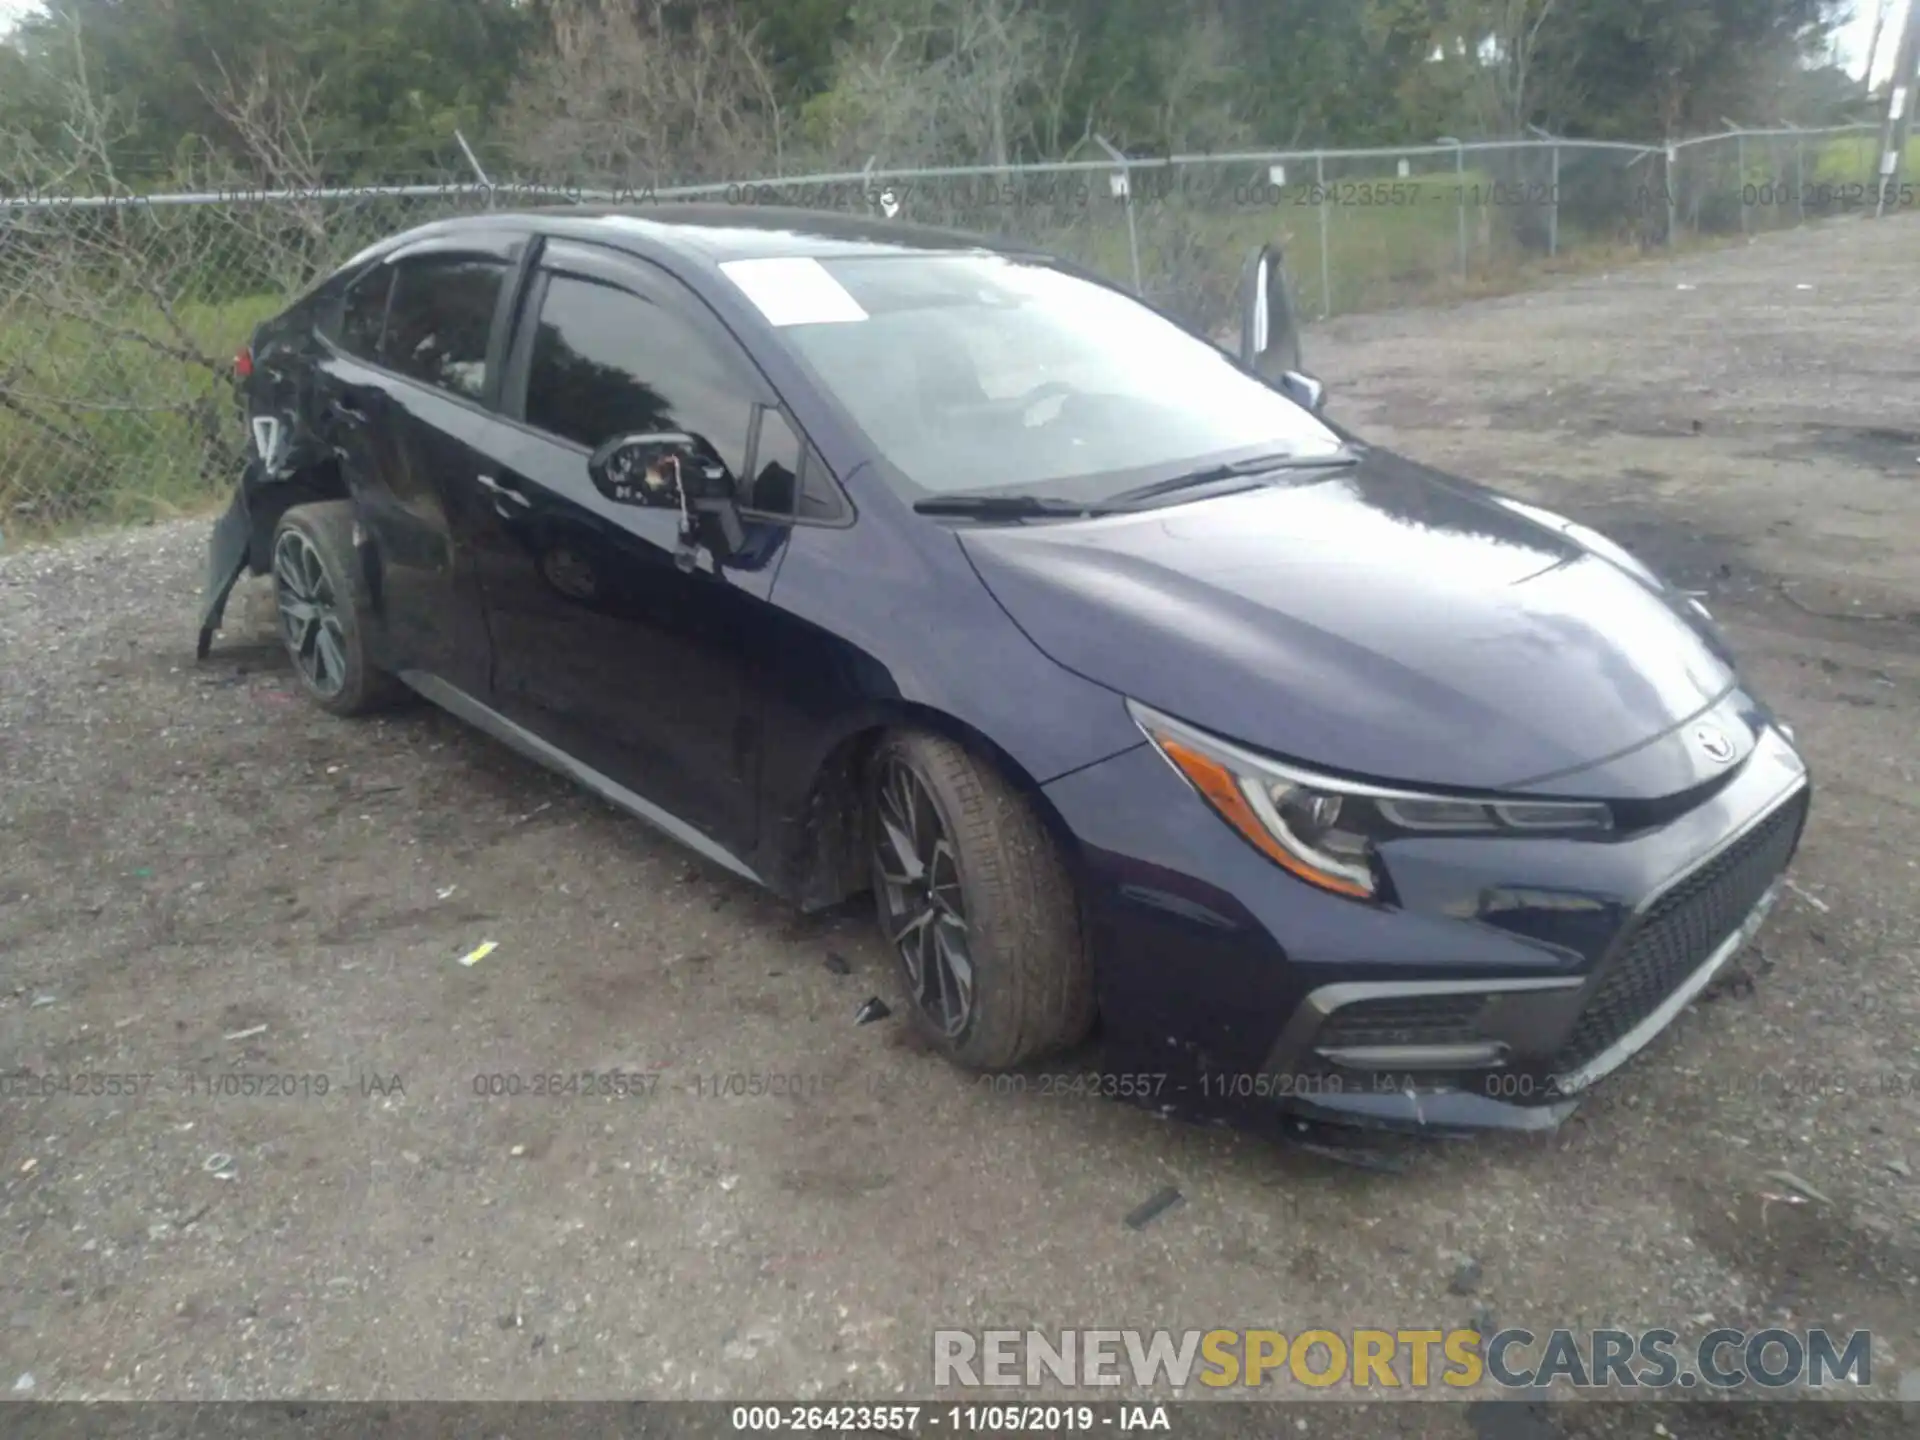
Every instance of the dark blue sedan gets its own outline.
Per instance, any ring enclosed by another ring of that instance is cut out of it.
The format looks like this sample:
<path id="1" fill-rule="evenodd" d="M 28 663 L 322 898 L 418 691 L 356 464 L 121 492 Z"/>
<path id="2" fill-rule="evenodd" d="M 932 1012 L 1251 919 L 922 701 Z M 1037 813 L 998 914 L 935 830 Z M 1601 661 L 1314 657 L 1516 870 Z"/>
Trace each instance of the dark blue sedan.
<path id="1" fill-rule="evenodd" d="M 312 700 L 347 716 L 417 693 L 591 788 L 720 865 L 815 910 L 870 891 L 917 1025 L 959 1066 L 1024 1067 L 1100 1036 L 1099 1089 L 1180 1113 L 1414 1127 L 1547 1126 L 1671 1021 L 1760 925 L 1802 834 L 1810 783 L 1790 732 L 1744 684 L 1710 615 L 1602 537 L 1564 519 L 1369 446 L 1322 415 L 1322 387 L 1302 373 L 1280 255 L 1269 247 L 1247 263 L 1237 355 L 1056 258 L 941 230 L 800 212 L 674 207 L 491 214 L 420 227 L 367 250 L 259 331 L 237 360 L 255 455 L 213 540 L 202 655 L 240 573 L 273 575 L 285 645 Z"/>

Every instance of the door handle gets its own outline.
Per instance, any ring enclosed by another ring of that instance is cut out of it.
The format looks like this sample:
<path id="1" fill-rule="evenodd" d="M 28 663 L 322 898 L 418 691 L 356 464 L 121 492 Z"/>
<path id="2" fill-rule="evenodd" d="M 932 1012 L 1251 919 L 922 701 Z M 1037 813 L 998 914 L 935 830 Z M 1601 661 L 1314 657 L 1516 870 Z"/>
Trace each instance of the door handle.
<path id="1" fill-rule="evenodd" d="M 531 508 L 533 502 L 518 491 L 487 475 L 480 475 L 476 477 L 479 484 L 490 492 L 499 500 L 508 501 L 522 508 Z"/>

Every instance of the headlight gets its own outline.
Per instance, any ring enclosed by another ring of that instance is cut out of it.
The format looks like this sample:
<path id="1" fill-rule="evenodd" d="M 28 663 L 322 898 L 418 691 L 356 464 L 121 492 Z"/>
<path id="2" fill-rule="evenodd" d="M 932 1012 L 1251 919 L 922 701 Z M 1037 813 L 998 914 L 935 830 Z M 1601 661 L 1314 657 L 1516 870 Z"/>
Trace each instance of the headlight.
<path id="1" fill-rule="evenodd" d="M 1604 802 L 1544 801 L 1494 796 L 1454 797 L 1399 790 L 1317 775 L 1255 754 L 1130 700 L 1129 711 L 1156 748 L 1220 815 L 1249 842 L 1294 875 L 1324 889 L 1356 898 L 1372 898 L 1380 888 L 1375 848 L 1380 841 L 1410 835 L 1574 834 L 1610 830 L 1613 816 Z"/>

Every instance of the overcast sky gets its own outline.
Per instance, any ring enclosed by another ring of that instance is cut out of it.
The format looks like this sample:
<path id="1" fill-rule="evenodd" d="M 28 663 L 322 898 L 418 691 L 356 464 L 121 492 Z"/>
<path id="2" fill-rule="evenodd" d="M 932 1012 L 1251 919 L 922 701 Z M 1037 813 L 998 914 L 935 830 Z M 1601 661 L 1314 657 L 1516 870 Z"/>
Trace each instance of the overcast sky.
<path id="1" fill-rule="evenodd" d="M 1854 0 L 1854 18 L 1840 33 L 1842 54 L 1849 69 L 1857 72 L 1864 63 L 1871 38 L 1874 16 L 1880 0 Z M 1920 0 L 1891 0 L 1887 25 L 1888 34 L 1883 40 L 1875 78 L 1883 77 L 1892 66 L 1892 54 L 1906 5 Z M 37 7 L 37 0 L 0 0 L 0 32 L 8 29 L 22 14 Z"/>

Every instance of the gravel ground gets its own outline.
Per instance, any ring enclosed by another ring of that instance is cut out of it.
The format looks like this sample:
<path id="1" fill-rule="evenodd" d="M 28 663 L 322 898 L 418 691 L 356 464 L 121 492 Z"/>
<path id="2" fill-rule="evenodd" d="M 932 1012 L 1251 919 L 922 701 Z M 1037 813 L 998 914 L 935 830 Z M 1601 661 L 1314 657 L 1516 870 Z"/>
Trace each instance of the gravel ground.
<path id="1" fill-rule="evenodd" d="M 1709 599 L 1764 689 L 1797 725 L 1821 786 L 1792 891 L 1740 968 L 1552 1137 L 1431 1146 L 1402 1175 L 1377 1175 L 1231 1133 L 1170 1125 L 1110 1102 L 989 1094 L 913 1045 L 902 1023 L 853 1024 L 865 998 L 899 994 L 864 911 L 803 918 L 427 707 L 366 723 L 335 722 L 297 700 L 255 586 L 204 665 L 191 654 L 205 523 L 165 526 L 0 558 L 0 1071 L 151 1075 L 137 1094 L 0 1100 L 0 1389 L 38 1399 L 928 1397 L 935 1327 L 1459 1326 L 1871 1327 L 1878 1390 L 1920 1398 L 1920 1056 L 1916 1052 L 1920 790 L 1920 217 L 1834 224 L 1488 303 L 1330 322 L 1308 338 L 1337 415 L 1377 440 L 1600 524 Z M 1547 1437 L 1657 1433 L 1643 1407 L 1319 1406 L 1297 1412 L 1315 1433 Z M 591 1069 L 652 1076 L 630 1099 L 481 1098 L 474 1077 Z M 1903 1406 L 1822 1406 L 1818 1433 L 1887 1433 Z M 712 1076 L 797 1075 L 802 1095 L 715 1097 Z M 1726 1434 L 1785 1435 L 1813 1422 L 1718 1405 Z M 280 1095 L 207 1094 L 209 1076 L 289 1076 Z M 1185 1202 L 1136 1231 L 1122 1217 L 1169 1183 Z"/>

